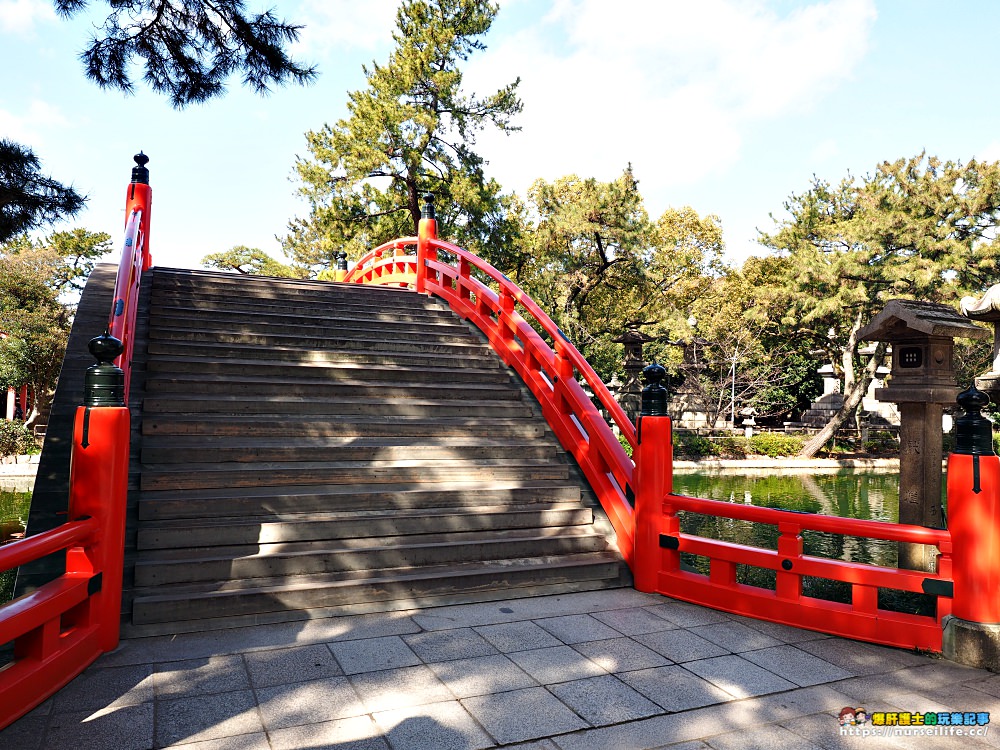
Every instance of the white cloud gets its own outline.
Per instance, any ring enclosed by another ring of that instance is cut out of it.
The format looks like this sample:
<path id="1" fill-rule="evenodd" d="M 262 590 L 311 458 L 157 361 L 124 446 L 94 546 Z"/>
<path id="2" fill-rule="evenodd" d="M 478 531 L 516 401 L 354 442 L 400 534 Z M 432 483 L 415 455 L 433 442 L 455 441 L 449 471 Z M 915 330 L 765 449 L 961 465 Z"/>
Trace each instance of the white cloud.
<path id="1" fill-rule="evenodd" d="M 344 47 L 374 50 L 391 43 L 391 34 L 395 27 L 396 10 L 401 0 L 367 0 L 361 3 L 354 0 L 305 0 L 294 15 L 289 14 L 288 19 L 305 27 L 295 48 L 295 53 L 302 57 L 335 53 Z"/>
<path id="2" fill-rule="evenodd" d="M 468 89 L 485 95 L 520 74 L 524 112 L 517 120 L 524 130 L 508 139 L 484 132 L 480 151 L 492 160 L 490 172 L 507 187 L 523 191 L 534 177 L 552 179 L 572 171 L 610 180 L 631 161 L 648 199 L 662 196 L 670 187 L 720 175 L 740 157 L 744 134 L 751 124 L 809 111 L 826 91 L 845 81 L 864 55 L 875 14 L 872 0 L 814 3 L 780 15 L 771 4 L 755 0 L 702 0 L 698 2 L 651 0 L 556 0 L 550 11 L 535 24 L 509 37 L 491 40 L 488 51 L 471 59 L 465 81 Z"/>
<path id="3" fill-rule="evenodd" d="M 51 3 L 44 0 L 0 0 L 0 33 L 10 33 L 23 34 L 33 30 L 36 22 L 54 20 L 56 15 Z"/>
<path id="4" fill-rule="evenodd" d="M 33 100 L 29 105 L 25 114 L 20 116 L 11 113 L 0 108 L 0 136 L 28 146 L 39 147 L 44 145 L 44 133 L 54 128 L 65 128 L 70 126 L 70 121 L 57 107 L 40 100 Z"/>

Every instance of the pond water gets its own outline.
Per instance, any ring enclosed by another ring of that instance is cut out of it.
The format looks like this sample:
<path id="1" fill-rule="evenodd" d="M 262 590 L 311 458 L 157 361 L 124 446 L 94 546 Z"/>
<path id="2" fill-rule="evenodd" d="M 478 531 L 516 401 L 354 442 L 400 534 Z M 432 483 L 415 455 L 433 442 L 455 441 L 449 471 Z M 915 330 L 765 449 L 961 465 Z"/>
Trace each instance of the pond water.
<path id="1" fill-rule="evenodd" d="M 30 505 L 31 493 L 0 488 L 0 546 L 21 537 L 24 531 Z M 15 571 L 0 572 L 0 603 L 4 602 L 9 600 L 13 590 Z"/>
<path id="2" fill-rule="evenodd" d="M 898 475 L 894 473 L 847 472 L 823 474 L 778 472 L 765 475 L 707 474 L 674 474 L 674 492 L 682 495 L 773 508 L 858 519 L 898 523 Z M 803 531 L 804 554 L 895 568 L 897 561 L 897 547 L 893 542 L 810 531 Z M 778 534 L 776 526 L 683 512 L 679 514 L 683 533 L 776 550 Z M 850 601 L 850 587 L 842 583 L 820 579 L 803 579 L 803 589 L 810 595 L 837 601 Z M 880 605 L 903 611 L 925 612 L 930 604 L 922 595 L 880 592 Z M 774 588 L 774 571 L 738 566 L 737 580 L 765 588 Z M 708 559 L 682 554 L 682 562 L 699 572 L 708 573 Z"/>

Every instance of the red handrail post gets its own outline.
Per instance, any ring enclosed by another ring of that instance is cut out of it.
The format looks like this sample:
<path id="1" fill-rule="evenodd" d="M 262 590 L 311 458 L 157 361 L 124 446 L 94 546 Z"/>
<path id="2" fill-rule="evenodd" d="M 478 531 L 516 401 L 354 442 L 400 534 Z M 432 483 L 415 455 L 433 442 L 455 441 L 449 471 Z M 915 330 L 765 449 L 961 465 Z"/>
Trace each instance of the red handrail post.
<path id="1" fill-rule="evenodd" d="M 126 212 L 126 225 L 133 211 L 141 211 L 140 231 L 143 245 L 143 254 L 141 270 L 145 271 L 152 265 L 149 250 L 149 235 L 151 204 L 152 197 L 149 182 L 149 172 L 145 165 L 149 160 L 147 156 L 141 152 L 134 157 L 137 166 L 132 169 L 132 178 L 127 191 Z"/>
<path id="2" fill-rule="evenodd" d="M 70 468 L 69 516 L 71 521 L 91 517 L 98 522 L 96 541 L 90 549 L 89 560 L 94 572 L 101 574 L 101 588 L 92 606 L 99 626 L 99 647 L 104 651 L 114 650 L 119 641 L 130 429 L 129 409 L 124 405 L 124 372 L 111 363 L 122 350 L 122 343 L 110 336 L 103 335 L 91 340 L 88 348 L 98 361 L 85 374 L 85 405 L 78 407 L 75 417 Z"/>
<path id="3" fill-rule="evenodd" d="M 424 293 L 426 289 L 427 267 L 426 260 L 437 260 L 437 251 L 431 245 L 431 241 L 437 239 L 437 227 L 433 197 L 430 193 L 424 196 L 425 202 L 421 210 L 421 218 L 418 225 L 416 269 L 416 293 Z"/>
<path id="4" fill-rule="evenodd" d="M 666 391 L 660 383 L 666 372 L 660 365 L 652 365 L 643 370 L 648 384 L 643 390 L 641 413 L 637 421 L 638 442 L 633 457 L 636 466 L 633 475 L 635 501 L 634 510 L 634 540 L 633 575 L 635 588 L 641 592 L 652 593 L 658 591 L 658 580 L 662 558 L 660 540 L 664 498 L 672 492 L 672 431 L 671 420 L 666 414 Z"/>
<path id="5" fill-rule="evenodd" d="M 1000 458 L 994 453 L 992 443 L 992 424 L 978 412 L 990 402 L 988 396 L 973 387 L 959 395 L 958 401 L 967 413 L 956 420 L 956 449 L 948 458 L 947 478 L 948 520 L 953 552 L 952 565 L 954 589 L 951 615 L 944 618 L 942 650 L 947 658 L 981 668 L 1000 669 L 1000 528 Z"/>

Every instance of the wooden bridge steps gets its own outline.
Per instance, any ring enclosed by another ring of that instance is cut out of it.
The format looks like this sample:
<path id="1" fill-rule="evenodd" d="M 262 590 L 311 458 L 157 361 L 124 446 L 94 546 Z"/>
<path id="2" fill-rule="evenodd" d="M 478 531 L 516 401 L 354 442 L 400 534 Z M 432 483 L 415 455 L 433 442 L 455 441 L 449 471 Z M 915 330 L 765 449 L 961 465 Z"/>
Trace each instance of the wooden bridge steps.
<path id="1" fill-rule="evenodd" d="M 135 500 L 134 562 L 126 594 L 127 634 L 141 635 L 454 602 L 620 586 L 628 582 L 628 571 L 605 534 L 608 526 L 572 464 L 540 416 L 539 409 L 479 336 L 438 302 L 403 290 L 154 268 L 148 305 L 151 312 L 141 382 L 132 381 L 142 398 L 141 430 L 132 443 L 140 468 L 131 478 Z"/>

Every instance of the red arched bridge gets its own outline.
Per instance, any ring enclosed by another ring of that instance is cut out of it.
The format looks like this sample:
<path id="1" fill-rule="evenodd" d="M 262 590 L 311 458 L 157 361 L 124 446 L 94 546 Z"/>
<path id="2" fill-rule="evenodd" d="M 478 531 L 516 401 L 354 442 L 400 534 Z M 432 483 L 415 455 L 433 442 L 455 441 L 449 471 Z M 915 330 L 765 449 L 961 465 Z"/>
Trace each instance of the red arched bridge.
<path id="1" fill-rule="evenodd" d="M 124 248 L 117 274 L 99 266 L 92 275 L 77 313 L 39 471 L 28 537 L 0 548 L 0 570 L 19 569 L 16 599 L 0 607 L 0 644 L 7 644 L 7 664 L 0 669 L 0 728 L 51 696 L 125 635 L 177 632 L 424 605 L 628 586 L 753 617 L 883 644 L 941 652 L 943 619 L 952 614 L 979 624 L 997 622 L 996 539 L 983 539 L 983 515 L 996 505 L 996 455 L 952 455 L 949 476 L 951 531 L 789 512 L 673 495 L 670 419 L 644 414 L 634 427 L 588 363 L 537 304 L 488 262 L 437 237 L 432 205 L 426 206 L 417 237 L 400 238 L 373 250 L 332 283 L 156 268 L 150 254 L 150 190 L 144 156 L 139 155 L 128 190 Z M 806 530 L 934 546 L 939 554 L 936 573 L 924 573 L 805 555 L 801 537 Z M 681 511 L 775 526 L 777 549 L 764 549 L 682 533 L 678 516 Z M 905 614 L 880 607 L 882 590 L 924 593 L 935 602 L 930 614 Z M 839 581 L 852 592 L 846 604 L 804 595 L 805 576 Z M 738 565 L 771 571 L 773 589 L 737 581 Z M 708 560 L 701 573 L 681 561 L 683 552 Z M 100 363 L 84 373 L 87 344 Z M 595 400 L 633 451 L 631 459 Z"/>

